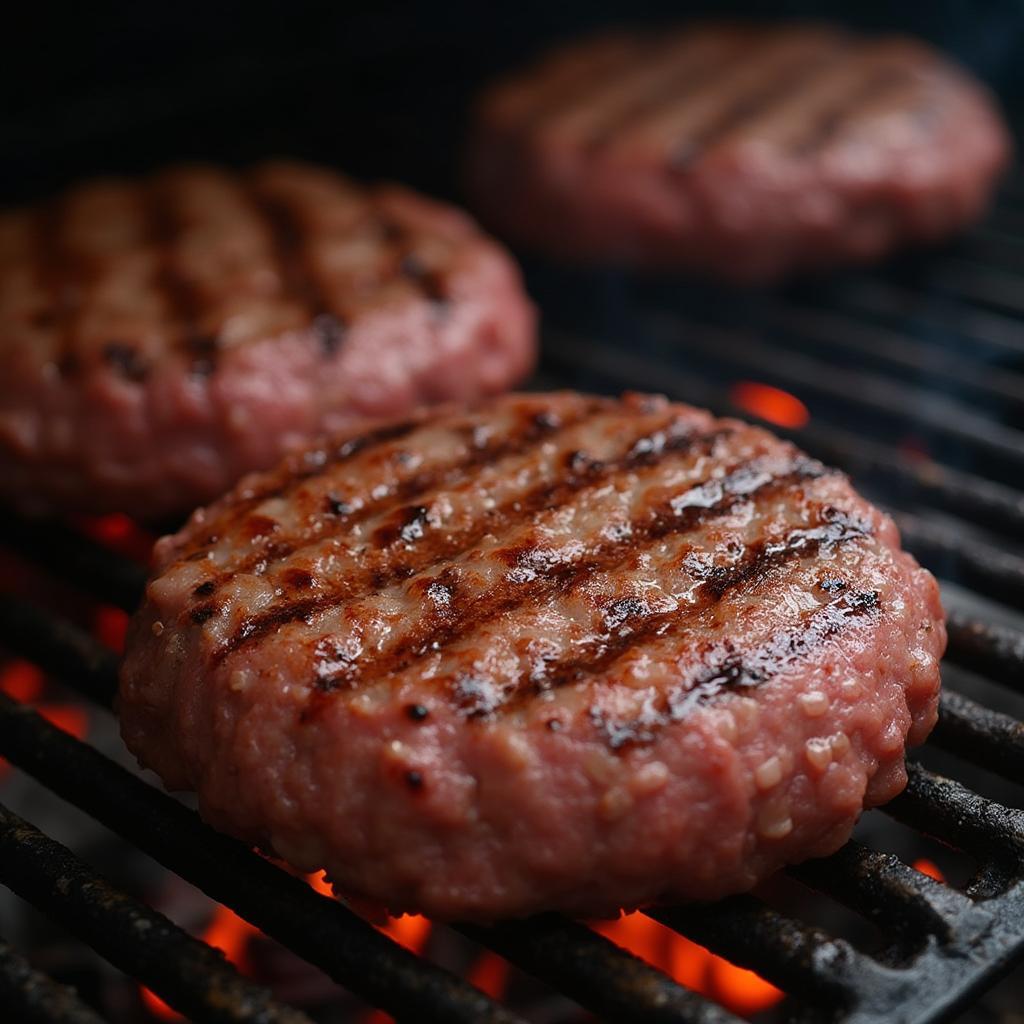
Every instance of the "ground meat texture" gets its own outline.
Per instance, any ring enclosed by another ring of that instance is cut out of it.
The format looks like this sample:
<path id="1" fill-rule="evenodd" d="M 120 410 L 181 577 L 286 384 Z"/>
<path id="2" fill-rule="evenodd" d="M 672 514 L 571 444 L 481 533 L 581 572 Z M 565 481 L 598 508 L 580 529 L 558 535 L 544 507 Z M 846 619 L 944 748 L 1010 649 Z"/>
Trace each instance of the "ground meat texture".
<path id="1" fill-rule="evenodd" d="M 0 495 L 28 511 L 121 511 L 152 520 L 181 516 L 221 494 L 246 472 L 271 467 L 287 451 L 367 417 L 398 415 L 422 403 L 472 399 L 505 390 L 528 372 L 534 357 L 534 314 L 512 260 L 461 212 L 392 185 L 360 186 L 326 169 L 278 163 L 239 173 L 207 167 L 178 167 L 139 181 L 103 181 L 82 186 L 48 203 L 0 217 Z"/>
<path id="2" fill-rule="evenodd" d="M 979 217 L 1009 156 L 1008 134 L 986 90 L 922 42 L 902 37 L 868 38 L 825 26 L 696 25 L 670 31 L 605 34 L 569 45 L 490 88 L 479 102 L 468 158 L 468 185 L 486 222 L 508 237 L 564 259 L 699 271 L 742 282 L 767 282 L 795 270 L 871 261 L 905 243 L 931 242 L 946 237 Z"/>
<path id="3" fill-rule="evenodd" d="M 893 522 L 855 493 L 846 479 L 761 429 L 646 395 L 608 399 L 561 393 L 511 396 L 382 424 L 292 457 L 272 473 L 253 476 L 159 545 L 144 604 L 132 622 L 121 680 L 121 719 L 126 743 L 173 788 L 196 789 L 206 819 L 311 871 L 324 868 L 344 894 L 440 918 L 489 920 L 553 909 L 579 914 L 605 914 L 662 899 L 708 899 L 747 889 L 783 865 L 831 852 L 844 843 L 863 808 L 889 800 L 905 784 L 904 747 L 923 740 L 935 721 L 944 625 L 936 584 L 900 547 Z"/>

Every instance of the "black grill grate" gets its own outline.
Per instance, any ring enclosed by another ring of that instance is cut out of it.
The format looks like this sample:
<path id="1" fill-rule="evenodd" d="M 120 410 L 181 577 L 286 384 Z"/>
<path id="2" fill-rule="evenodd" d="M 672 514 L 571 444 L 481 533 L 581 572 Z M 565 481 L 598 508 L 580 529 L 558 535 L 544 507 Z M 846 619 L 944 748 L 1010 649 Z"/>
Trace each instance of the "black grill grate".
<path id="1" fill-rule="evenodd" d="M 549 322 L 539 386 L 657 390 L 722 413 L 739 414 L 729 386 L 737 379 L 767 382 L 798 394 L 810 407 L 811 424 L 789 433 L 813 454 L 844 467 L 896 514 L 908 546 L 938 573 L 1010 608 L 1024 608 L 1024 496 L 1019 487 L 1024 454 L 1024 179 L 1012 180 L 990 222 L 948 252 L 781 293 L 735 293 L 720 289 L 532 268 L 530 278 Z M 880 928 L 884 947 L 873 955 L 748 896 L 707 907 L 658 909 L 652 917 L 762 975 L 790 993 L 789 1018 L 873 1024 L 945 1020 L 1024 956 L 1024 816 L 914 763 L 907 789 L 884 813 L 971 856 L 977 871 L 962 891 L 931 880 L 888 854 L 852 842 L 835 855 L 789 872 L 799 882 L 851 908 Z M 0 754 L 371 1003 L 405 1021 L 509 1022 L 521 1019 L 455 976 L 406 951 L 339 904 L 206 826 L 188 809 L 5 696 L 0 699 Z M 238 976 L 218 957 L 148 910 L 116 892 L 62 848 L 0 807 L 0 877 L 196 1021 L 280 1021 L 305 1019 Z M 582 925 L 549 915 L 525 922 L 460 929 L 606 1020 L 716 1024 L 737 1020 Z M 109 705 L 115 690 L 115 659 L 86 633 L 49 611 L 7 596 L 0 600 L 0 642 L 57 675 L 93 701 Z M 0 525 L 5 545 L 94 597 L 131 609 L 143 584 L 140 569 L 69 529 L 6 518 Z M 1024 776 L 1024 726 L 1013 717 L 948 690 L 930 746 L 1014 782 Z M 952 591 L 949 661 L 1008 689 L 1024 692 L 1024 631 L 987 618 Z M 95 1014 L 0 945 L 0 997 L 30 1021 L 93 1021 Z"/>

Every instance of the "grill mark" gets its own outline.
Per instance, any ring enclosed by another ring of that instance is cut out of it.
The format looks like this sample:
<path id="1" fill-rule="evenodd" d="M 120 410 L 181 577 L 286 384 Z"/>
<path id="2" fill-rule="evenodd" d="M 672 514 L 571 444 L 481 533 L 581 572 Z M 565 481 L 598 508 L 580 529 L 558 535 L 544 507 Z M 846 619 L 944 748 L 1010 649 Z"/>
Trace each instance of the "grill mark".
<path id="1" fill-rule="evenodd" d="M 858 82 L 855 89 L 837 105 L 831 108 L 815 119 L 808 134 L 794 146 L 792 152 L 802 157 L 811 156 L 840 134 L 842 128 L 855 112 L 858 106 L 876 98 L 910 79 L 904 68 L 889 67 L 880 69 L 866 81 Z"/>
<path id="2" fill-rule="evenodd" d="M 539 695 L 605 672 L 635 648 L 662 636 L 671 629 L 681 630 L 732 592 L 745 585 L 755 589 L 765 582 L 770 572 L 798 558 L 807 558 L 871 534 L 870 524 L 850 517 L 832 508 L 823 508 L 819 514 L 823 522 L 816 526 L 793 530 L 778 542 L 761 541 L 745 549 L 744 555 L 734 565 L 713 567 L 701 584 L 699 599 L 682 608 L 648 614 L 648 607 L 639 598 L 628 598 L 615 603 L 606 615 L 606 632 L 592 643 L 587 650 L 544 666 L 543 672 L 534 670 L 507 687 L 501 710 L 520 708 Z"/>
<path id="3" fill-rule="evenodd" d="M 461 482 L 473 468 L 485 463 L 527 453 L 557 431 L 577 426 L 596 416 L 606 406 L 599 400 L 588 403 L 571 415 L 562 420 L 539 416 L 522 418 L 515 428 L 494 446 L 474 443 L 465 457 L 448 466 L 438 467 L 432 471 L 416 474 L 395 486 L 379 499 L 368 499 L 357 505 L 333 493 L 326 494 L 323 508 L 326 513 L 337 517 L 349 528 L 394 505 L 398 513 L 413 516 L 412 510 L 401 510 L 400 505 L 420 498 L 432 490 Z M 259 549 L 220 574 L 219 581 L 249 570 L 269 557 L 278 563 L 309 546 L 306 537 L 274 538 L 271 547 Z M 300 481 L 289 477 L 287 488 L 255 498 L 245 508 L 246 513 L 259 502 L 291 493 Z M 373 540 L 382 546 L 399 538 L 389 538 L 387 529 L 383 527 Z M 318 466 L 301 479 L 306 479 L 317 474 L 324 467 Z M 323 532 L 311 539 L 313 544 L 325 539 Z M 407 523 L 402 523 L 396 531 L 399 535 Z M 351 454 L 366 450 L 363 445 Z"/>
<path id="4" fill-rule="evenodd" d="M 578 492 L 595 488 L 618 472 L 642 466 L 653 466 L 669 455 L 691 452 L 700 444 L 710 449 L 721 436 L 731 432 L 731 427 L 701 435 L 692 433 L 680 436 L 656 450 L 643 443 L 649 435 L 635 439 L 623 459 L 602 464 L 597 473 L 590 467 L 583 473 L 540 485 L 518 498 L 513 499 L 472 523 L 465 531 L 448 535 L 416 548 L 412 564 L 395 565 L 386 557 L 384 566 L 367 566 L 360 577 L 350 576 L 345 587 L 338 585 L 328 593 L 279 604 L 257 616 L 246 618 L 238 628 L 211 656 L 214 664 L 243 647 L 259 640 L 287 623 L 308 619 L 314 614 L 348 601 L 361 599 L 401 578 L 407 578 L 444 558 L 453 558 L 463 553 L 484 536 L 539 510 L 562 507 Z M 455 587 L 449 586 L 446 601 L 434 603 L 438 616 L 447 617 L 455 611 Z"/>
<path id="5" fill-rule="evenodd" d="M 798 90 L 806 87 L 826 68 L 835 53 L 828 52 L 807 57 L 796 67 L 783 68 L 768 85 L 756 84 L 747 93 L 736 100 L 708 125 L 697 132 L 694 138 L 681 140 L 673 146 L 669 159 L 669 170 L 676 172 L 688 172 L 702 155 L 729 132 L 753 120 L 760 114 Z"/>
<path id="6" fill-rule="evenodd" d="M 404 438 L 421 426 L 422 420 L 416 417 L 385 425 L 352 437 L 338 445 L 330 452 L 319 452 L 322 458 L 308 458 L 312 453 L 307 452 L 300 467 L 290 463 L 285 473 L 278 473 L 262 487 L 239 499 L 226 509 L 225 513 L 216 525 L 223 530 L 263 502 L 274 499 L 287 497 L 305 481 L 320 474 L 328 468 L 343 463 L 383 445 Z"/>
<path id="7" fill-rule="evenodd" d="M 556 593 L 572 593 L 595 572 L 614 568 L 649 544 L 671 534 L 690 530 L 758 494 L 762 499 L 804 480 L 819 477 L 827 472 L 821 464 L 801 456 L 794 460 L 787 472 L 778 476 L 766 476 L 758 482 L 751 483 L 753 460 L 734 467 L 723 481 L 708 481 L 689 490 L 685 495 L 695 495 L 714 484 L 715 498 L 702 499 L 674 508 L 679 498 L 654 512 L 647 523 L 633 523 L 628 533 L 595 545 L 587 555 L 575 561 L 546 566 L 535 558 L 533 567 L 528 564 L 530 552 L 537 553 L 535 548 L 523 551 L 519 560 L 526 570 L 520 581 L 508 582 L 470 601 L 453 601 L 422 618 L 420 627 L 375 660 L 361 663 L 358 668 L 359 675 L 385 675 L 403 671 L 416 662 L 461 639 L 474 629 L 500 616 L 534 604 Z M 731 477 L 736 487 L 726 486 Z"/>
<path id="8" fill-rule="evenodd" d="M 54 348 L 54 362 L 63 376 L 69 376 L 81 370 L 80 360 L 73 348 L 73 330 L 72 315 L 75 304 L 73 296 L 76 273 L 61 242 L 65 216 L 65 200 L 61 198 L 38 206 L 35 212 L 33 225 L 35 272 L 49 296 L 49 308 L 57 335 Z"/>
<path id="9" fill-rule="evenodd" d="M 654 83 L 645 95 L 614 114 L 592 132 L 584 147 L 591 155 L 597 155 L 617 138 L 618 134 L 636 124 L 638 120 L 656 115 L 689 96 L 700 87 L 713 88 L 715 80 L 723 73 L 734 67 L 747 52 L 744 40 L 738 38 L 726 56 L 713 53 L 697 63 L 696 67 L 682 68 L 667 81 Z M 677 47 L 680 42 L 676 41 L 672 44 Z"/>
<path id="10" fill-rule="evenodd" d="M 739 653 L 723 648 L 717 659 L 696 673 L 693 678 L 669 691 L 659 705 L 645 706 L 643 712 L 629 719 L 611 719 L 599 707 L 591 707 L 589 713 L 591 722 L 612 750 L 653 742 L 661 729 L 683 719 L 699 706 L 710 704 L 731 693 L 752 689 L 766 684 L 794 661 L 808 657 L 827 640 L 841 633 L 856 618 L 881 614 L 878 591 L 862 591 L 840 596 L 810 613 L 798 624 L 750 651 Z"/>
<path id="11" fill-rule="evenodd" d="M 319 283 L 317 274 L 311 263 L 304 230 L 297 211 L 286 199 L 265 194 L 251 182 L 247 189 L 247 197 L 269 228 L 279 277 L 286 297 L 300 304 L 308 316 L 311 327 L 325 357 L 332 357 L 342 345 L 347 327 L 344 319 L 332 305 Z"/>
<path id="12" fill-rule="evenodd" d="M 407 248 L 400 256 L 397 263 L 397 273 L 408 281 L 415 284 L 425 299 L 438 309 L 445 310 L 450 303 L 451 297 L 444 271 L 426 266 L 412 248 Z"/>
<path id="13" fill-rule="evenodd" d="M 538 128 L 564 113 L 568 113 L 580 103 L 588 99 L 595 84 L 617 75 L 623 67 L 627 68 L 651 50 L 652 44 L 651 38 L 639 35 L 630 38 L 628 47 L 621 52 L 609 55 L 578 71 L 568 81 L 560 84 L 555 98 L 550 95 L 550 85 L 541 90 L 528 105 L 529 109 L 521 114 L 517 121 L 519 132 Z"/>
<path id="14" fill-rule="evenodd" d="M 191 281 L 178 270 L 175 254 L 175 243 L 180 233 L 180 224 L 167 190 L 154 183 L 139 186 L 138 194 L 142 217 L 146 226 L 145 235 L 159 255 L 160 260 L 155 283 L 164 296 L 172 322 L 178 327 L 178 349 L 190 363 L 190 371 L 197 375 L 207 376 L 215 370 L 218 339 L 204 336 L 199 327 L 201 312 L 200 296 Z"/>

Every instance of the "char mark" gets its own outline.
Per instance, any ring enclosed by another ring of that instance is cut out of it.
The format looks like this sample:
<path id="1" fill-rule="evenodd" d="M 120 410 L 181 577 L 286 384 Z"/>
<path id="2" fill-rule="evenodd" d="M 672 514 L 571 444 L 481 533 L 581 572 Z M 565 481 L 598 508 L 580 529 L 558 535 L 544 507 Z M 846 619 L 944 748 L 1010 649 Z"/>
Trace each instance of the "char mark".
<path id="1" fill-rule="evenodd" d="M 800 90 L 806 89 L 816 76 L 832 64 L 835 56 L 831 51 L 823 54 L 816 54 L 780 71 L 774 81 L 758 83 L 692 138 L 679 140 L 670 157 L 669 170 L 675 172 L 686 172 L 692 169 L 695 163 L 723 137 Z"/>
<path id="2" fill-rule="evenodd" d="M 732 433 L 734 428 L 721 428 L 704 434 L 672 431 L 669 424 L 632 443 L 624 459 L 603 464 L 599 473 L 571 474 L 554 484 L 545 484 L 480 518 L 465 531 L 416 543 L 413 556 L 415 568 L 406 561 L 401 566 L 407 576 L 443 559 L 455 558 L 487 533 L 499 531 L 504 525 L 522 521 L 535 512 L 564 505 L 583 489 L 597 486 L 615 473 L 636 466 L 637 450 L 642 451 L 645 466 L 675 453 L 684 453 L 696 450 L 710 452 L 718 441 Z M 399 574 L 389 555 L 397 545 L 378 549 L 385 561 L 370 568 L 366 579 L 352 578 L 319 596 L 314 607 L 308 600 L 285 602 L 249 618 L 212 655 L 216 663 L 245 646 L 255 643 L 290 621 L 296 621 L 345 602 L 358 600 L 393 583 Z M 455 597 L 450 587 L 442 602 L 428 589 L 434 607 L 419 631 L 425 634 L 422 640 L 413 642 L 413 646 L 424 652 L 438 639 L 429 635 L 439 616 L 453 629 L 465 629 L 465 608 L 457 613 Z M 548 419 L 541 421 L 532 416 L 527 436 L 536 439 L 567 425 Z M 621 531 L 614 539 L 620 549 L 631 546 L 631 532 Z M 493 458 L 494 448 L 477 450 L 474 457 L 484 461 Z M 807 460 L 802 474 L 817 472 L 821 465 Z M 536 550 L 532 545 L 521 553 L 525 559 Z M 593 415 L 600 406 L 595 406 L 582 416 Z M 565 577 L 580 574 L 583 570 L 574 570 Z M 519 558 L 510 548 L 507 556 Z M 397 660 L 409 659 L 408 651 Z M 390 533 L 377 541 L 388 540 Z"/>
<path id="3" fill-rule="evenodd" d="M 613 718 L 597 705 L 590 709 L 590 721 L 613 750 L 653 742 L 662 728 L 685 718 L 699 707 L 714 703 L 732 693 L 742 693 L 760 687 L 787 669 L 811 656 L 824 642 L 840 633 L 854 620 L 881 613 L 878 591 L 863 591 L 840 596 L 806 616 L 801 623 L 776 635 L 752 651 L 737 653 L 728 645 L 722 645 L 702 668 L 674 688 L 659 702 L 646 703 L 642 712 L 630 718 Z"/>
<path id="4" fill-rule="evenodd" d="M 350 526 L 365 520 L 389 504 L 411 501 L 436 488 L 461 482 L 470 471 L 482 464 L 525 453 L 548 436 L 584 421 L 597 414 L 601 407 L 600 401 L 585 406 L 576 414 L 563 421 L 555 417 L 529 416 L 513 430 L 493 444 L 486 438 L 480 443 L 472 442 L 468 454 L 449 466 L 413 475 L 375 499 L 342 498 L 331 492 L 324 497 L 324 509 L 328 514 L 344 520 Z M 247 511 L 263 501 L 287 496 L 304 480 L 320 473 L 329 465 L 345 461 L 380 444 L 405 437 L 421 424 L 415 420 L 409 421 L 350 439 L 330 453 L 320 452 L 306 453 L 317 457 L 306 461 L 299 472 L 288 477 L 276 476 L 274 485 L 264 487 L 238 504 L 230 513 L 232 521 L 239 520 Z M 390 539 L 387 529 L 375 540 L 383 548 L 400 539 L 410 544 L 422 536 L 413 524 L 401 522 Z M 302 539 L 277 537 L 272 555 L 278 559 L 290 556 L 302 546 Z M 261 549 L 231 567 L 228 574 L 248 571 L 266 558 L 268 551 Z"/>
<path id="5" fill-rule="evenodd" d="M 443 615 L 425 615 L 406 637 L 376 660 L 360 664 L 362 673 L 387 674 L 397 672 L 455 642 L 487 622 L 548 599 L 554 594 L 574 591 L 596 572 L 612 569 L 637 553 L 642 546 L 672 534 L 684 533 L 746 501 L 764 497 L 826 472 L 821 464 L 802 457 L 794 460 L 785 474 L 776 476 L 754 470 L 750 463 L 737 466 L 721 481 L 716 481 L 717 499 L 688 504 L 671 501 L 642 522 L 634 523 L 626 536 L 600 540 L 591 550 L 572 561 L 554 561 L 535 547 L 508 550 L 507 557 L 513 564 L 504 584 L 472 601 L 446 607 Z M 686 494 L 708 486 L 706 482 Z M 801 550 L 806 550 L 806 542 L 801 541 Z"/>
<path id="6" fill-rule="evenodd" d="M 147 377 L 148 367 L 145 360 L 135 346 L 126 342 L 112 341 L 105 345 L 102 351 L 103 360 L 118 372 L 120 376 L 127 380 L 137 383 L 141 382 Z"/>
<path id="7" fill-rule="evenodd" d="M 701 578 L 701 586 L 692 603 L 681 609 L 653 612 L 646 603 L 634 597 L 617 600 L 604 609 L 605 631 L 569 658 L 546 663 L 541 671 L 534 671 L 509 688 L 509 704 L 522 705 L 541 693 L 603 673 L 631 651 L 670 632 L 684 632 L 689 623 L 741 586 L 753 589 L 765 583 L 772 571 L 796 559 L 809 557 L 871 534 L 869 523 L 828 508 L 822 510 L 822 522 L 816 526 L 792 531 L 781 541 L 751 545 L 733 565 L 691 570 Z"/>
<path id="8" fill-rule="evenodd" d="M 152 184 L 143 188 L 141 196 L 142 210 L 149 242 L 159 254 L 160 262 L 156 279 L 173 322 L 179 350 L 189 363 L 191 372 L 197 376 L 210 376 L 216 368 L 217 340 L 204 335 L 199 326 L 202 310 L 202 300 L 192 281 L 180 269 L 176 251 L 176 246 L 181 233 L 178 215 L 168 190 Z M 214 344 L 203 347 L 210 339 Z"/>
<path id="9" fill-rule="evenodd" d="M 413 251 L 409 251 L 400 257 L 398 265 L 399 274 L 416 285 L 427 300 L 439 308 L 446 308 L 451 298 L 447 281 L 443 272 L 429 266 Z"/>
<path id="10" fill-rule="evenodd" d="M 628 131 L 652 116 L 657 115 L 671 106 L 685 101 L 698 89 L 713 89 L 717 78 L 733 67 L 746 52 L 742 44 L 738 44 L 733 52 L 724 58 L 719 54 L 706 55 L 704 60 L 681 65 L 667 80 L 659 80 L 642 96 L 621 108 L 594 129 L 584 145 L 589 153 L 596 155 L 616 140 L 622 132 Z M 677 40 L 669 40 L 666 45 L 670 51 L 679 47 Z"/>
<path id="11" fill-rule="evenodd" d="M 855 113 L 857 107 L 877 98 L 907 82 L 908 76 L 906 69 L 895 67 L 881 68 L 865 80 L 858 81 L 855 88 L 835 106 L 827 110 L 812 122 L 806 135 L 794 147 L 794 153 L 802 157 L 807 157 L 820 150 L 840 134 L 844 126 Z"/>
<path id="12" fill-rule="evenodd" d="M 325 358 L 334 356 L 343 343 L 345 331 L 343 319 L 333 309 L 326 293 L 321 286 L 318 272 L 311 262 L 306 230 L 299 211 L 284 198 L 265 194 L 253 185 L 248 192 L 250 202 L 268 226 L 276 259 L 279 279 L 282 283 L 285 296 L 304 307 L 311 330 Z"/>

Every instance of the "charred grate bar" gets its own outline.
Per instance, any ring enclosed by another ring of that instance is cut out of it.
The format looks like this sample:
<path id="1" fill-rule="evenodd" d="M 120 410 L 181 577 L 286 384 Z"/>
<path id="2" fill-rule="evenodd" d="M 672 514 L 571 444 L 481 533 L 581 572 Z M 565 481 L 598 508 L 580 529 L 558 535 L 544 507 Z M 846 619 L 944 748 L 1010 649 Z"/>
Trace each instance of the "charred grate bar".
<path id="1" fill-rule="evenodd" d="M 52 1024 L 55 1020 L 67 1024 L 106 1024 L 103 1018 L 81 1000 L 73 989 L 56 983 L 47 976 L 36 970 L 7 943 L 0 939 L 0 1004 L 18 1021 L 28 1024 Z"/>
<path id="2" fill-rule="evenodd" d="M 0 804 L 0 881 L 67 927 L 113 963 L 134 976 L 191 1017 L 223 1024 L 312 1024 L 306 1014 L 277 1004 L 267 991 L 242 979 L 217 951 L 186 934 L 161 915 L 118 891 L 65 849 Z"/>
<path id="3" fill-rule="evenodd" d="M 981 868 L 967 896 L 928 879 L 893 857 L 850 844 L 833 857 L 792 870 L 796 878 L 852 907 L 898 939 L 886 955 L 875 959 L 748 896 L 709 907 L 652 910 L 655 919 L 742 965 L 756 970 L 820 1014 L 861 1024 L 894 1020 L 929 1021 L 945 1018 L 1024 953 L 1024 817 L 911 765 L 909 790 L 885 809 L 893 816 L 977 856 Z M 0 753 L 54 790 L 351 988 L 399 1015 L 424 1020 L 516 1020 L 480 995 L 467 996 L 454 979 L 425 986 L 418 976 L 444 974 L 393 944 L 349 912 L 231 840 L 209 829 L 190 811 L 7 697 L 0 699 Z M 724 1023 L 736 1019 L 579 924 L 550 916 L 489 928 L 464 926 L 463 932 L 607 1019 Z M 0 638 L 10 649 L 27 655 L 92 698 L 107 702 L 113 692 L 115 659 L 82 630 L 12 598 L 0 600 Z M 1018 722 L 947 692 L 935 742 L 993 770 L 1015 773 L 1022 746 Z M 951 619 L 952 653 L 969 669 L 997 666 L 1009 676 L 1024 658 L 1024 637 L 955 616 Z M 362 939 L 338 945 L 339 919 Z M 371 967 L 384 977 L 377 987 L 367 983 Z M 361 947 L 372 936 L 376 949 Z"/>

